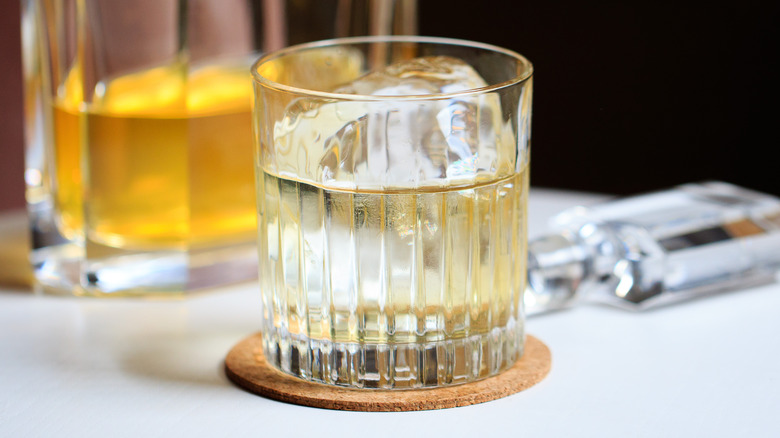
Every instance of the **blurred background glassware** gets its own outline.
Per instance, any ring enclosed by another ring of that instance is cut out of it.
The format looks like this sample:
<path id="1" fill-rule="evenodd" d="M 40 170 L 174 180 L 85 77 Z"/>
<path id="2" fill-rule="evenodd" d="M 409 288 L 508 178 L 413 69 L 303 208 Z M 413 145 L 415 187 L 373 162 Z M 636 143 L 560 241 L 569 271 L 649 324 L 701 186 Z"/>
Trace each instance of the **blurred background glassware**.
<path id="1" fill-rule="evenodd" d="M 531 64 L 519 54 L 493 46 L 458 40 L 417 37 L 378 37 L 334 40 L 291 47 L 262 58 L 254 67 L 256 96 L 258 220 L 264 354 L 275 367 L 303 379 L 340 386 L 387 389 L 433 387 L 465 383 L 494 375 L 510 367 L 522 353 L 524 342 L 523 293 L 526 275 L 527 203 L 531 105 Z"/>
<path id="2" fill-rule="evenodd" d="M 775 196 L 717 181 L 681 185 L 670 189 L 618 199 L 588 207 L 575 207 L 561 212 L 551 220 L 551 233 L 529 241 L 529 286 L 524 297 L 528 315 L 563 309 L 584 302 L 599 302 L 630 310 L 644 310 L 723 291 L 743 288 L 776 281 L 780 265 L 780 199 Z"/>
<path id="3" fill-rule="evenodd" d="M 416 1 L 272 0 L 22 0 L 22 21 L 25 103 L 26 169 L 27 200 L 32 234 L 32 260 L 36 290 L 51 293 L 85 295 L 171 295 L 256 278 L 256 216 L 250 116 L 252 93 L 249 65 L 264 52 L 310 40 L 352 35 L 416 32 Z"/>

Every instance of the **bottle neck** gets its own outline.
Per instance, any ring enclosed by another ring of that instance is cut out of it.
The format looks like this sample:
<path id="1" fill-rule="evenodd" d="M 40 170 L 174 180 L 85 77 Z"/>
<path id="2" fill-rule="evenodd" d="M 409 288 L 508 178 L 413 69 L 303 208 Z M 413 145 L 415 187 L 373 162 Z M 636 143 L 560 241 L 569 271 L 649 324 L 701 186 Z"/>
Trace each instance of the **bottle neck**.
<path id="1" fill-rule="evenodd" d="M 574 304 L 578 297 L 577 289 L 589 274 L 588 266 L 592 265 L 592 255 L 587 247 L 566 234 L 552 234 L 535 239 L 529 242 L 528 273 L 528 285 L 524 297 L 524 301 L 527 314 L 532 315 L 566 308 Z"/>

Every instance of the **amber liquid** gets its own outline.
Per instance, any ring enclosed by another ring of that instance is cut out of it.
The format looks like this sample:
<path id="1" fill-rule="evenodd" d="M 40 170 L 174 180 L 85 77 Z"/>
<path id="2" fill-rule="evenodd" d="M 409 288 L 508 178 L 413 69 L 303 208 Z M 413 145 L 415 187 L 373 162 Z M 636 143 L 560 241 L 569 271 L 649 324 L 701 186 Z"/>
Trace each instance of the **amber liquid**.
<path id="1" fill-rule="evenodd" d="M 253 240 L 256 222 L 251 122 L 252 88 L 247 66 L 234 67 L 212 67 L 189 73 L 174 67 L 153 69 L 117 78 L 100 85 L 93 101 L 83 112 L 71 101 L 78 100 L 67 96 L 54 102 L 55 160 L 55 195 L 62 234 L 70 238 L 83 238 L 116 248 L 147 249 L 228 244 Z"/>

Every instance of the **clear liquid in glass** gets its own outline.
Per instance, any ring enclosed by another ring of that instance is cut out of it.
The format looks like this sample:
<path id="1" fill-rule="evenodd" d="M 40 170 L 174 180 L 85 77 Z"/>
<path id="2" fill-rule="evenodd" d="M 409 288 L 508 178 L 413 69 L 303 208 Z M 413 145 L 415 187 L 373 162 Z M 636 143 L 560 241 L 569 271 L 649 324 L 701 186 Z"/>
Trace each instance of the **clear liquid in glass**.
<path id="1" fill-rule="evenodd" d="M 318 382 L 365 387 L 423 387 L 466 382 L 497 373 L 511 366 L 522 353 L 523 324 L 518 319 L 521 293 L 525 285 L 527 172 L 484 183 L 441 189 L 385 189 L 381 191 L 335 190 L 263 172 L 260 190 L 260 258 L 265 327 L 263 327 L 266 357 L 283 370 Z"/>

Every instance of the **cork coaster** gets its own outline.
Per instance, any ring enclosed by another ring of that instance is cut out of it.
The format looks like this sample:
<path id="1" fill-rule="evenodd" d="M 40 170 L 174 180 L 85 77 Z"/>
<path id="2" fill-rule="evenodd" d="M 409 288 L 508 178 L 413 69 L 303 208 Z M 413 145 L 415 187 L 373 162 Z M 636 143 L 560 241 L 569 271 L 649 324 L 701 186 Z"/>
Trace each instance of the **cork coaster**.
<path id="1" fill-rule="evenodd" d="M 269 365 L 263 356 L 261 335 L 259 333 L 245 339 L 232 348 L 225 360 L 225 368 L 228 378 L 239 387 L 255 394 L 285 402 L 320 408 L 356 411 L 411 411 L 441 409 L 481 403 L 500 398 L 522 391 L 541 381 L 549 373 L 551 366 L 551 352 L 545 344 L 533 336 L 527 336 L 524 355 L 512 368 L 496 376 L 477 382 L 449 387 L 413 390 L 385 390 L 344 388 L 309 382 L 285 374 Z"/>

